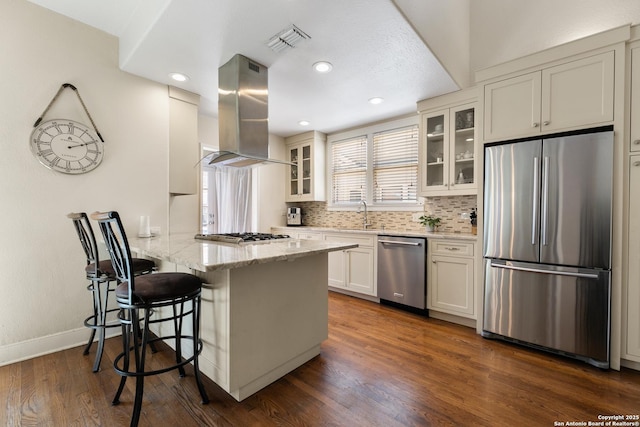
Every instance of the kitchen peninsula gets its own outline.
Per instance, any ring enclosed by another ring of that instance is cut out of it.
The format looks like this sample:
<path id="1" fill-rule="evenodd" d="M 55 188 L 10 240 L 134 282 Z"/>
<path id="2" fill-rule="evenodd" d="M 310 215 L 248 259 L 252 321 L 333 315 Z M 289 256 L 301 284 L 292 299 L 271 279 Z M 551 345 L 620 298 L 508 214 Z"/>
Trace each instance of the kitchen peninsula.
<path id="1" fill-rule="evenodd" d="M 353 248 L 358 245 L 346 243 L 289 239 L 256 244 L 235 244 L 211 242 L 194 239 L 193 234 L 173 234 L 169 236 L 146 238 L 134 238 L 129 241 L 132 251 L 143 257 L 154 259 L 161 271 L 177 271 L 190 272 L 203 278 L 201 325 L 201 336 L 204 346 L 200 359 L 201 371 L 239 401 L 265 387 L 320 353 L 320 344 L 328 337 L 328 297 L 327 293 L 328 271 L 328 252 Z"/>

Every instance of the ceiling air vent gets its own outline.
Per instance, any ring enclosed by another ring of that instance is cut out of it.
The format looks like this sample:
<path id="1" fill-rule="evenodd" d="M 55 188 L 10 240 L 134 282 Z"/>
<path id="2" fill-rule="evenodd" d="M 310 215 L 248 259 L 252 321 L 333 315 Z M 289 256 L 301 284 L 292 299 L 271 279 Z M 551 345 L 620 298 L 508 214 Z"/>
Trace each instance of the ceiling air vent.
<path id="1" fill-rule="evenodd" d="M 303 40 L 312 38 L 294 25 L 291 25 L 290 27 L 283 30 L 279 33 L 271 38 L 267 44 L 267 46 L 275 52 L 280 52 L 294 47 L 298 43 Z"/>

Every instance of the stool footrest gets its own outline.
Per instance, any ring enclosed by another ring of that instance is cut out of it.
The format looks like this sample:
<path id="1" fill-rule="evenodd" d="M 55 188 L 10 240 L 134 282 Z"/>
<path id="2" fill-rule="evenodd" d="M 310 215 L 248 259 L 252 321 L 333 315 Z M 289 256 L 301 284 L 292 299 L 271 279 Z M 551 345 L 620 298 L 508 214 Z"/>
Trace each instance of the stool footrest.
<path id="1" fill-rule="evenodd" d="M 165 373 L 180 368 L 189 364 L 202 352 L 203 346 L 202 340 L 198 340 L 197 352 L 193 355 L 179 363 L 160 369 L 150 371 L 138 372 L 127 370 L 118 366 L 119 362 L 125 357 L 125 352 L 120 353 L 114 360 L 114 369 L 119 375 L 129 377 L 143 377 Z M 156 341 L 162 341 L 168 339 L 175 339 L 174 335 L 169 337 L 156 338 L 152 340 L 148 340 L 147 343 L 150 344 Z M 183 339 L 188 339 L 193 340 L 193 337 L 187 336 L 182 336 Z M 131 346 L 131 351 L 134 349 Z"/>

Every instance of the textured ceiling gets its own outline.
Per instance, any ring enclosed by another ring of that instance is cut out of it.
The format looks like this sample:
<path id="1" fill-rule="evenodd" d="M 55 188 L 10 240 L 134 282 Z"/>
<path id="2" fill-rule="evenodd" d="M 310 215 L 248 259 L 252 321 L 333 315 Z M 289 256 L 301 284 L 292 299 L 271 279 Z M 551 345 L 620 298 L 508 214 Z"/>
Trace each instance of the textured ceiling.
<path id="1" fill-rule="evenodd" d="M 119 37 L 120 43 L 120 67 L 125 71 L 159 82 L 174 85 L 202 95 L 201 112 L 217 117 L 217 68 L 239 52 L 269 68 L 269 114 L 270 132 L 284 137 L 312 129 L 330 132 L 414 112 L 416 101 L 456 90 L 458 86 L 391 0 L 110 0 L 30 0 L 35 3 Z M 266 45 L 269 39 L 293 23 L 312 38 L 283 53 L 274 53 Z M 322 75 L 314 72 L 311 65 L 320 59 L 333 63 L 333 72 Z M 190 76 L 190 81 L 180 84 L 169 81 L 169 72 L 181 72 Z M 367 100 L 373 97 L 382 97 L 385 101 L 379 105 L 370 105 Z M 312 125 L 303 128 L 297 123 L 307 119 Z"/>

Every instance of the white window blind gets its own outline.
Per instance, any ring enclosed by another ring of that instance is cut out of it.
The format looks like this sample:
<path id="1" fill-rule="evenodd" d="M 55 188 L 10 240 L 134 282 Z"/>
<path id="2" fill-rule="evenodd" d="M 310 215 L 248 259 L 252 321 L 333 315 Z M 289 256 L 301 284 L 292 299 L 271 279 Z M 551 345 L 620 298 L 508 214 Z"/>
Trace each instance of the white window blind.
<path id="1" fill-rule="evenodd" d="M 410 126 L 373 134 L 373 203 L 415 203 L 417 199 L 418 149 L 418 126 Z"/>
<path id="2" fill-rule="evenodd" d="M 332 195 L 333 203 L 337 204 L 358 202 L 366 198 L 367 143 L 367 137 L 364 135 L 333 143 L 331 148 L 332 166 L 332 184 L 333 190 Z"/>

